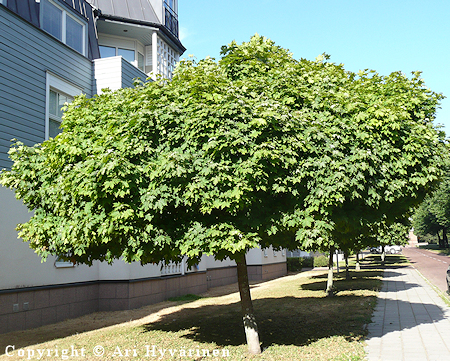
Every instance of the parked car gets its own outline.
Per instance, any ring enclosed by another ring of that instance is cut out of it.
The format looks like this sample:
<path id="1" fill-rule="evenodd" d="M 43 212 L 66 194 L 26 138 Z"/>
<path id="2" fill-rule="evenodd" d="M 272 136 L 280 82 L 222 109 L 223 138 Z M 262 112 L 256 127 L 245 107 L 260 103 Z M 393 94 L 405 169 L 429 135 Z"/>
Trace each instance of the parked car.
<path id="1" fill-rule="evenodd" d="M 402 247 L 397 245 L 386 245 L 385 248 L 385 253 L 390 254 L 396 254 L 401 253 L 402 249 Z M 381 253 L 382 251 L 382 247 L 380 246 L 376 247 L 373 247 L 369 250 L 373 253 Z"/>

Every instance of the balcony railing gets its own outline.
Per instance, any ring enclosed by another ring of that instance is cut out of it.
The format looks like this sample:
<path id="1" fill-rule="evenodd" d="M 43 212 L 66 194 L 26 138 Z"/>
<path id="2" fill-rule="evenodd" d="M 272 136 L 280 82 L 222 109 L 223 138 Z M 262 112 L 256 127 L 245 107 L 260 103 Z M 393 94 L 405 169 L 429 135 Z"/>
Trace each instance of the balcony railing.
<path id="1" fill-rule="evenodd" d="M 168 264 L 163 264 L 161 268 L 161 275 L 165 275 L 182 274 L 182 266 L 184 265 L 180 264 L 170 263 Z"/>
<path id="2" fill-rule="evenodd" d="M 164 3 L 165 7 L 165 27 L 170 31 L 178 38 L 179 34 L 178 33 L 179 31 L 177 14 L 172 10 L 166 2 Z"/>

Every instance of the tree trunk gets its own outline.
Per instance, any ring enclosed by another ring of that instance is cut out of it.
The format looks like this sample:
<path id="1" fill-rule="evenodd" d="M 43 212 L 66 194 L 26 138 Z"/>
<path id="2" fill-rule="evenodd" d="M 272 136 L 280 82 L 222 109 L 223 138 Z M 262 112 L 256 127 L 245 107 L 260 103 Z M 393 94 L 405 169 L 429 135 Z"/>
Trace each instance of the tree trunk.
<path id="1" fill-rule="evenodd" d="M 385 251 L 385 247 L 383 244 L 381 251 L 381 261 L 384 266 L 386 254 Z"/>
<path id="2" fill-rule="evenodd" d="M 339 266 L 339 250 L 336 250 L 336 261 L 337 259 L 336 266 L 337 274 L 338 276 L 340 271 Z"/>
<path id="3" fill-rule="evenodd" d="M 359 252 L 357 252 L 356 255 L 356 264 L 355 269 L 356 271 L 360 271 L 360 267 L 359 256 Z"/>
<path id="4" fill-rule="evenodd" d="M 249 285 L 247 268 L 245 254 L 236 260 L 238 277 L 238 282 L 241 301 L 243 320 L 249 354 L 260 354 L 261 352 L 258 331 L 256 321 L 254 315 L 252 302 Z"/>
<path id="5" fill-rule="evenodd" d="M 437 232 L 438 242 L 439 244 L 439 248 L 444 248 L 443 241 L 440 237 L 439 233 L 439 229 Z"/>
<path id="6" fill-rule="evenodd" d="M 333 278 L 333 261 L 334 247 L 330 247 L 330 251 L 328 269 L 328 273 L 327 286 L 326 291 L 327 297 L 331 297 L 334 295 Z"/>
<path id="7" fill-rule="evenodd" d="M 448 246 L 448 240 L 445 226 L 443 229 L 443 242 L 444 248 L 448 248 L 449 244 Z"/>
<path id="8" fill-rule="evenodd" d="M 346 275 L 346 280 L 351 280 L 349 269 L 348 256 L 348 252 L 344 252 L 345 263 Z"/>

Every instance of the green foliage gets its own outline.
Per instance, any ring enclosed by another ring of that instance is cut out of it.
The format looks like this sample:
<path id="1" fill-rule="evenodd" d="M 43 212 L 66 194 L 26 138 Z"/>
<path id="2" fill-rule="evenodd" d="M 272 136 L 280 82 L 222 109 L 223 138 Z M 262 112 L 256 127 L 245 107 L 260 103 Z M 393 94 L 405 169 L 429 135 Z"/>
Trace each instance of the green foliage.
<path id="1" fill-rule="evenodd" d="M 377 244 L 384 245 L 406 245 L 409 239 L 408 235 L 411 228 L 410 222 L 405 222 L 405 224 L 400 223 L 396 222 L 398 223 L 393 223 L 388 225 L 382 224 L 376 228 L 378 232 L 377 237 Z"/>
<path id="2" fill-rule="evenodd" d="M 313 263 L 314 257 L 288 257 L 287 260 L 287 270 L 293 272 L 300 271 L 304 268 L 311 268 L 313 267 Z"/>
<path id="3" fill-rule="evenodd" d="M 301 271 L 303 266 L 302 263 L 302 258 L 298 257 L 288 257 L 287 260 L 287 270 L 291 272 L 294 272 Z"/>
<path id="4" fill-rule="evenodd" d="M 428 233 L 429 234 L 421 235 L 419 238 L 419 242 L 425 242 L 431 244 L 438 244 L 439 239 L 438 241 L 437 235 L 433 235 Z"/>
<path id="5" fill-rule="evenodd" d="M 446 177 L 440 184 L 438 189 L 424 200 L 416 210 L 413 217 L 413 225 L 415 234 L 424 240 L 431 236 L 437 236 L 438 239 L 441 246 L 446 246 L 447 242 L 447 238 L 446 234 L 450 226 L 450 178 Z M 441 242 L 440 233 L 441 231 L 442 233 L 444 243 Z"/>
<path id="6" fill-rule="evenodd" d="M 302 267 L 307 268 L 313 268 L 314 266 L 314 257 L 301 257 L 302 259 Z"/>
<path id="7" fill-rule="evenodd" d="M 328 267 L 329 260 L 327 256 L 321 255 L 320 256 L 314 257 L 314 267 Z"/>
<path id="8" fill-rule="evenodd" d="M 203 297 L 198 295 L 192 294 L 186 294 L 186 295 L 174 297 L 172 297 L 168 299 L 169 301 L 178 302 L 188 302 L 197 300 L 202 298 Z"/>
<path id="9" fill-rule="evenodd" d="M 49 254 L 64 254 L 73 261 L 90 264 L 96 259 L 111 262 L 116 258 L 143 263 L 178 260 L 186 254 L 191 265 L 203 254 L 214 254 L 217 259 L 235 258 L 254 246 L 311 249 L 328 249 L 345 239 L 354 240 L 370 225 L 385 218 L 396 219 L 422 200 L 442 176 L 447 150 L 443 134 L 432 123 L 441 96 L 426 88 L 417 71 L 410 79 L 398 71 L 385 77 L 367 69 L 356 74 L 328 61 L 325 55 L 314 61 L 298 60 L 266 38 L 255 35 L 249 42 L 238 45 L 234 42 L 222 48 L 223 59 L 181 60 L 171 81 L 142 83 L 134 88 L 108 92 L 90 99 L 80 96 L 65 111 L 62 134 L 32 148 L 16 142 L 11 148 L 12 170 L 1 173 L 1 184 L 16 190 L 16 196 L 35 212 L 29 222 L 19 225 L 20 236 L 44 258 Z"/>

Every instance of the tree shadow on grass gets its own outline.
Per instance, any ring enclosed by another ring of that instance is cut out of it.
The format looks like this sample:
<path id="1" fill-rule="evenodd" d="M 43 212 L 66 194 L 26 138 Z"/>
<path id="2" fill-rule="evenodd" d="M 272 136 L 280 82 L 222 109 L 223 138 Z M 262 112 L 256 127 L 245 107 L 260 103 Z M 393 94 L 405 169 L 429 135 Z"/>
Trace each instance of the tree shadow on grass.
<path id="1" fill-rule="evenodd" d="M 370 302 L 374 301 L 376 297 L 347 296 L 332 298 L 302 298 L 290 297 L 257 299 L 253 301 L 260 337 L 264 348 L 273 345 L 293 345 L 302 346 L 333 335 L 338 335 L 350 339 L 361 338 L 365 335 L 364 324 L 370 322 L 370 316 L 367 312 Z M 161 317 L 158 321 L 143 326 L 143 332 L 161 331 L 172 333 L 180 333 L 179 337 L 187 338 L 201 343 L 213 343 L 219 346 L 238 346 L 246 343 L 242 320 L 240 302 L 224 305 L 209 305 L 193 309 L 184 309 L 172 314 Z M 360 306 L 348 308 L 353 304 Z"/>
<path id="2" fill-rule="evenodd" d="M 356 272 L 350 272 L 352 279 L 347 281 L 345 278 L 345 273 L 340 272 L 340 275 L 334 275 L 333 285 L 336 289 L 336 293 L 348 291 L 361 290 L 379 291 L 382 286 L 382 281 L 380 278 L 381 274 L 384 280 L 402 275 L 401 273 L 393 271 L 386 272 L 382 274 L 380 271 L 360 271 Z M 301 284 L 300 288 L 304 290 L 316 291 L 325 290 L 327 283 L 327 275 L 317 275 L 310 278 L 318 281 Z M 403 287 L 406 290 L 418 287 L 420 286 L 415 283 L 404 283 Z M 372 281 L 374 282 L 367 282 Z"/>
<path id="3" fill-rule="evenodd" d="M 299 298 L 291 297 L 255 299 L 254 304 L 260 339 L 264 348 L 274 345 L 283 345 L 306 346 L 319 340 L 335 336 L 341 336 L 349 342 L 356 340 L 362 341 L 367 334 L 365 325 L 371 322 L 370 310 L 375 300 L 373 296 L 338 296 L 331 298 Z M 243 345 L 246 341 L 242 323 L 239 303 L 233 303 L 228 305 L 208 305 L 195 309 L 184 309 L 170 315 L 165 316 L 156 321 L 141 327 L 144 332 L 162 331 L 177 337 L 184 338 L 203 343 L 211 343 L 222 347 Z M 428 319 L 418 320 L 401 326 L 405 328 L 412 328 L 421 323 L 429 323 L 438 322 L 444 318 L 444 311 L 434 304 L 424 304 L 406 303 L 412 307 L 426 307 L 432 316 Z M 403 301 L 396 301 L 402 306 Z"/>
<path id="4" fill-rule="evenodd" d="M 410 266 L 408 261 L 406 257 L 401 254 L 386 254 L 385 261 L 382 265 L 381 259 L 381 255 L 377 254 L 372 254 L 364 258 L 361 262 L 361 269 L 372 269 L 377 268 L 381 269 L 390 268 L 405 268 Z"/>

